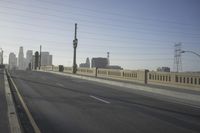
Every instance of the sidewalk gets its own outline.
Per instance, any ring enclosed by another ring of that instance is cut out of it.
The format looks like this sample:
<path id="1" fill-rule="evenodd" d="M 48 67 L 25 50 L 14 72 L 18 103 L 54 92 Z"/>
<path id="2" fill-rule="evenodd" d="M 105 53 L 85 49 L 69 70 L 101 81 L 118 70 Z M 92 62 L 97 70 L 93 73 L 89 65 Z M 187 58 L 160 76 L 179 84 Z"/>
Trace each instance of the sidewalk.
<path id="1" fill-rule="evenodd" d="M 7 110 L 8 112 L 6 99 L 5 95 L 5 91 L 4 78 L 4 70 L 0 69 L 0 133 L 10 133 L 8 117 Z"/>

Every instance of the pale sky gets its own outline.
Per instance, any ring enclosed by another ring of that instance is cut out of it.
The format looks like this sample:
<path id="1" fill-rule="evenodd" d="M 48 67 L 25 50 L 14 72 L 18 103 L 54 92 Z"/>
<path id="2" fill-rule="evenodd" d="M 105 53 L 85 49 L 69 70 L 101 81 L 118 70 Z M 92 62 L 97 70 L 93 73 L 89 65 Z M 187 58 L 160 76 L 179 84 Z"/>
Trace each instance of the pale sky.
<path id="1" fill-rule="evenodd" d="M 110 63 L 113 65 L 119 65 L 126 69 L 147 69 L 154 70 L 158 67 L 167 66 L 173 70 L 174 56 L 174 44 L 177 43 L 182 42 L 182 50 L 191 50 L 200 54 L 200 0 L 55 0 L 0 0 L 0 46 L 5 51 L 4 58 L 5 62 L 8 63 L 8 57 L 10 52 L 14 52 L 18 56 L 19 47 L 24 46 L 24 55 L 26 54 L 26 50 L 31 50 L 35 51 L 39 50 L 39 46 L 42 45 L 43 51 L 49 51 L 53 56 L 53 65 L 59 65 L 72 66 L 73 49 L 72 44 L 74 33 L 74 23 L 78 23 L 78 31 L 77 64 L 85 62 L 86 58 L 99 57 L 106 57 L 106 53 L 110 51 Z M 200 71 L 200 58 L 190 53 L 186 53 L 182 55 L 182 65 L 184 71 Z"/>

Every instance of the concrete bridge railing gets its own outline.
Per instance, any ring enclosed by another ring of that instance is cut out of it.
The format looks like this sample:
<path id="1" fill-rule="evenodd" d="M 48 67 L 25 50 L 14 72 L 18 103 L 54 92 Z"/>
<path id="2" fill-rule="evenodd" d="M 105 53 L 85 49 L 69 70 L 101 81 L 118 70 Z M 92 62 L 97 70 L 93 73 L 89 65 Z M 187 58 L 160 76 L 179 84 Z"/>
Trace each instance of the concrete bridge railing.
<path id="1" fill-rule="evenodd" d="M 187 88 L 194 90 L 199 90 L 200 92 L 200 74 L 196 73 L 185 73 L 165 72 L 160 72 L 144 70 L 118 70 L 112 69 L 92 68 L 78 68 L 77 70 L 77 74 L 91 76 L 96 77 L 105 78 L 123 81 L 135 82 L 144 84 L 148 84 L 157 85 L 174 87 L 181 88 Z M 41 69 L 45 71 L 54 71 L 58 72 L 59 71 L 59 67 L 57 66 L 42 66 Z M 72 73 L 72 67 L 64 67 L 64 68 L 63 72 L 68 73 Z"/>

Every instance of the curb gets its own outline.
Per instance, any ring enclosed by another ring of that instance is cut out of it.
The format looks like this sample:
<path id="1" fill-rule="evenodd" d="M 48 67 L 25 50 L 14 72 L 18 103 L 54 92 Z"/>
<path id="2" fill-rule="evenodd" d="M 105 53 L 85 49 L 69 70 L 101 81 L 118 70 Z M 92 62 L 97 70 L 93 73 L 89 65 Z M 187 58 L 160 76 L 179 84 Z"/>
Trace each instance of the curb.
<path id="1" fill-rule="evenodd" d="M 16 92 L 18 96 L 23 108 L 24 108 L 26 115 L 27 115 L 30 122 L 32 126 L 35 133 L 41 133 L 41 132 L 33 118 L 33 117 L 30 112 L 28 108 L 21 95 L 19 91 L 12 78 L 9 73 L 8 71 L 8 75 L 10 78 L 10 80 L 13 85 Z"/>
<path id="2" fill-rule="evenodd" d="M 16 111 L 15 104 L 13 100 L 13 99 L 9 85 L 8 80 L 6 75 L 6 71 L 4 69 L 4 73 L 5 87 L 5 92 L 7 104 L 8 112 L 8 116 L 9 122 L 10 132 L 13 133 L 22 133 L 21 126 L 20 128 L 20 124 Z"/>

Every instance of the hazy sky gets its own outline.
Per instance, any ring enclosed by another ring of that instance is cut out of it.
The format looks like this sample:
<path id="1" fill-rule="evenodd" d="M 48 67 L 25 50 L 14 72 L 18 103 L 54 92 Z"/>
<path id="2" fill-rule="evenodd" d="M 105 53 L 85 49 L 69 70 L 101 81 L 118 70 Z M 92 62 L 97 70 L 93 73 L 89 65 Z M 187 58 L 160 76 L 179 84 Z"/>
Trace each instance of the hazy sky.
<path id="1" fill-rule="evenodd" d="M 191 50 L 200 53 L 200 0 L 0 0 L 0 46 L 5 50 L 5 61 L 8 62 L 8 57 L 10 52 L 14 52 L 18 56 L 19 47 L 24 46 L 24 54 L 30 49 L 35 51 L 39 50 L 39 46 L 42 45 L 43 51 L 49 51 L 53 56 L 53 64 L 57 65 L 61 64 L 67 66 L 72 66 L 73 49 L 72 44 L 74 32 L 74 23 L 78 23 L 78 34 L 77 63 L 85 62 L 86 58 L 99 57 L 106 57 L 106 53 L 110 51 L 110 62 L 114 65 L 120 65 L 124 68 L 129 69 L 142 69 L 146 68 L 151 70 L 161 66 L 168 66 L 173 70 L 174 54 L 174 44 L 182 41 L 182 50 Z M 200 71 L 200 58 L 189 53 L 185 53 L 182 56 L 183 71 Z"/>

